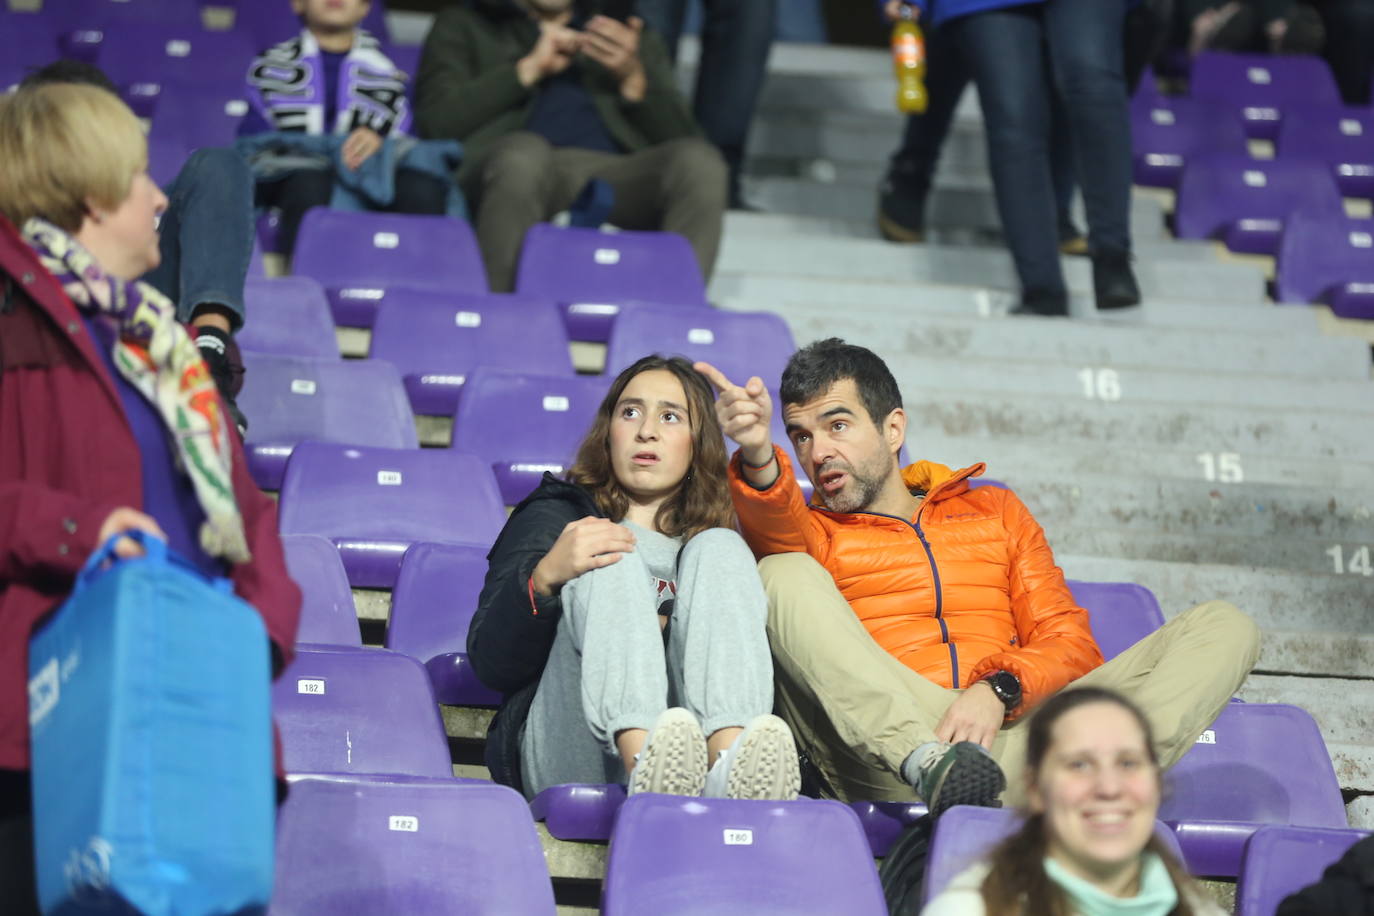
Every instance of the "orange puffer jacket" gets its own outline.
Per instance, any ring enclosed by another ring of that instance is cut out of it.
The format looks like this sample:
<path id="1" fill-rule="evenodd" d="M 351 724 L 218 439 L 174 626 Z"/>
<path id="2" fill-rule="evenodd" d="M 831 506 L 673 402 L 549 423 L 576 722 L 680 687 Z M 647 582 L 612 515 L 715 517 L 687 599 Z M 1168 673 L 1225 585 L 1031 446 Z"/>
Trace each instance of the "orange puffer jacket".
<path id="1" fill-rule="evenodd" d="M 1013 717 L 1104 662 L 1084 610 L 1077 606 L 1038 523 L 1012 491 L 996 487 L 969 488 L 968 479 L 982 474 L 982 463 L 954 473 L 943 465 L 922 461 L 903 469 L 906 486 L 926 495 L 912 520 L 872 513 L 839 513 L 805 503 L 784 450 L 774 447 L 782 474 L 768 490 L 756 490 L 743 478 L 738 452 L 730 464 L 732 494 L 745 537 L 757 556 L 806 551 L 826 568 L 876 643 L 917 673 L 944 687 L 965 687 L 998 670 L 1011 671 L 1023 685 L 1023 701 Z"/>

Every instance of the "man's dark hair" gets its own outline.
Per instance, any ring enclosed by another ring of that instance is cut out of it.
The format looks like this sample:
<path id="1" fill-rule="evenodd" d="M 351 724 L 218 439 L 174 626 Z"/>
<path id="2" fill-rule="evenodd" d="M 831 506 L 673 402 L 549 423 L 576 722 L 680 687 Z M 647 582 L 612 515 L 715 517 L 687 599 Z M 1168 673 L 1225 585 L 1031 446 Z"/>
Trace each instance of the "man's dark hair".
<path id="1" fill-rule="evenodd" d="M 883 360 L 866 348 L 850 344 L 839 338 L 829 338 L 809 344 L 792 355 L 782 375 L 780 393 L 783 404 L 801 404 L 822 396 L 834 383 L 846 379 L 853 379 L 863 404 L 876 426 L 880 427 L 890 412 L 902 406 L 902 398 L 894 378 Z"/>
<path id="2" fill-rule="evenodd" d="M 104 72 L 94 65 L 86 62 L 72 59 L 60 59 L 42 67 L 30 70 L 20 83 L 19 88 L 29 88 L 47 84 L 60 83 L 93 85 L 119 96 L 119 90 Z"/>

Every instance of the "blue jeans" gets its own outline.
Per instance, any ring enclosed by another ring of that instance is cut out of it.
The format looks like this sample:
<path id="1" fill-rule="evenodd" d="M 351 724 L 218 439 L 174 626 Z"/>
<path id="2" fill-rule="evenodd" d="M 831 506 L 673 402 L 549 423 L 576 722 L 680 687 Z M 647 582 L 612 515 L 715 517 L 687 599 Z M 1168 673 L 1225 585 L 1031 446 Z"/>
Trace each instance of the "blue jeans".
<path id="1" fill-rule="evenodd" d="M 707 138 L 720 149 L 730 170 L 732 199 L 736 194 L 749 129 L 764 79 L 776 23 L 776 0 L 703 0 L 704 14 L 701 38 L 701 54 L 694 97 L 694 114 Z M 639 0 L 638 9 L 647 26 L 660 34 L 667 45 L 671 59 L 675 59 L 689 0 Z"/>
<path id="2" fill-rule="evenodd" d="M 1129 252 L 1131 163 L 1129 118 L 1122 59 L 1125 4 L 1122 0 L 1050 0 L 1042 4 L 998 9 L 958 18 L 943 25 L 943 31 L 958 43 L 978 88 L 987 132 L 988 155 L 1001 219 L 1024 292 L 1036 296 L 1063 296 L 1065 289 L 1059 260 L 1050 150 L 1054 99 L 1058 99 L 1068 123 L 1077 175 L 1083 192 L 1091 249 L 1095 252 Z"/>
<path id="3" fill-rule="evenodd" d="M 188 323 L 197 306 L 215 303 L 231 312 L 233 329 L 241 328 L 244 316 L 243 289 L 253 244 L 253 179 L 247 163 L 232 149 L 208 148 L 194 151 L 166 191 L 169 203 L 160 223 L 161 264 L 142 278 L 177 304 L 178 319 Z"/>
<path id="4" fill-rule="evenodd" d="M 899 183 L 898 190 L 924 196 L 930 188 L 941 151 L 962 95 L 972 79 L 970 68 L 954 40 L 941 30 L 928 36 L 927 80 L 928 107 L 924 113 L 908 116 L 901 146 L 892 157 L 892 173 Z M 1071 217 L 1070 208 L 1075 186 L 1074 164 L 1067 122 L 1058 104 L 1053 106 L 1053 136 L 1051 144 L 1051 165 L 1057 214 L 1061 235 L 1068 229 Z"/>

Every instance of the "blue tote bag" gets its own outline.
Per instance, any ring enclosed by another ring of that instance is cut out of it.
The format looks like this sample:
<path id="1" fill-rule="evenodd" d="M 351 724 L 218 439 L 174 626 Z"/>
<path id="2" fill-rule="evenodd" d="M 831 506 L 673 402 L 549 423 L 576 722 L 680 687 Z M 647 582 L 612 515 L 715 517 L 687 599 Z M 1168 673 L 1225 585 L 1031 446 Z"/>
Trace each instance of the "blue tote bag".
<path id="1" fill-rule="evenodd" d="M 275 810 L 268 640 L 258 613 L 232 593 L 228 580 L 207 580 L 153 537 L 139 537 L 147 555 L 133 559 L 114 559 L 113 538 L 94 553 L 78 577 L 70 597 L 30 640 L 29 686 L 35 845 L 40 903 L 45 914 L 141 913 L 145 916 L 201 916 L 261 913 L 271 893 Z"/>

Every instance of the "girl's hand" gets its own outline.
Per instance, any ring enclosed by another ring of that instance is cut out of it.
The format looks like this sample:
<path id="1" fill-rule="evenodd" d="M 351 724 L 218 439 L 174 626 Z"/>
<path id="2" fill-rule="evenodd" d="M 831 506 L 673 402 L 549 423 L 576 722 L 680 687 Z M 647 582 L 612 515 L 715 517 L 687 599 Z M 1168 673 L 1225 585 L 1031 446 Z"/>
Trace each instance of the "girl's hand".
<path id="1" fill-rule="evenodd" d="M 629 530 L 607 519 L 588 516 L 567 524 L 550 550 L 534 568 L 532 579 L 535 592 L 546 596 L 554 594 L 566 583 L 590 570 L 611 565 L 619 560 L 623 554 L 634 550 L 635 538 Z"/>

